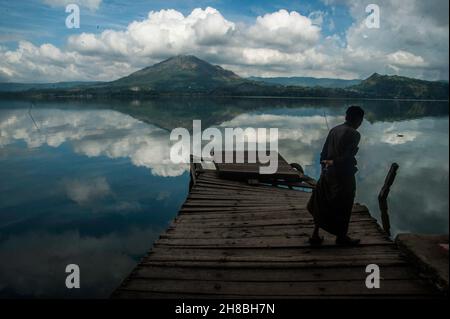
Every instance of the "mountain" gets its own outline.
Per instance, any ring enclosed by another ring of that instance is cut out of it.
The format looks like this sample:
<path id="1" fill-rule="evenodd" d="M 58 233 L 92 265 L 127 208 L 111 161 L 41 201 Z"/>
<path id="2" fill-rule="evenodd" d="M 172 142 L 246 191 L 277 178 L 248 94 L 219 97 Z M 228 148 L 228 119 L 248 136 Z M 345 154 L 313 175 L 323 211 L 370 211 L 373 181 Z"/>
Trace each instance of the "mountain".
<path id="1" fill-rule="evenodd" d="M 397 99 L 425 99 L 448 100 L 448 82 L 433 82 L 397 76 L 391 76 L 375 74 L 355 85 L 347 86 L 352 80 L 301 78 L 282 78 L 285 84 L 271 83 L 264 81 L 254 81 L 258 78 L 243 79 L 234 73 L 190 55 L 179 55 L 140 70 L 119 79 L 109 82 L 86 83 L 80 82 L 65 82 L 53 84 L 39 84 L 27 90 L 18 90 L 19 84 L 13 84 L 8 91 L 0 91 L 1 96 L 10 98 L 27 97 L 47 99 L 52 98 L 98 98 L 107 99 L 112 98 L 137 99 L 161 96 L 203 95 L 208 96 L 294 97 L 309 98 L 374 98 Z M 290 85 L 288 81 L 292 81 L 297 85 Z M 302 86 L 298 83 L 303 83 L 311 86 Z"/>
<path id="2" fill-rule="evenodd" d="M 109 82 L 108 85 L 115 87 L 129 87 L 135 90 L 152 90 L 168 92 L 166 91 L 187 91 L 191 92 L 200 91 L 208 91 L 214 89 L 238 85 L 247 81 L 231 71 L 226 70 L 219 66 L 213 65 L 194 56 L 188 55 L 180 55 L 168 59 L 154 65 L 147 67 L 115 81 Z"/>
<path id="3" fill-rule="evenodd" d="M 348 80 L 329 78 L 300 77 L 250 77 L 249 80 L 261 82 L 268 84 L 273 84 L 287 86 L 294 86 L 313 87 L 318 86 L 328 88 L 344 88 L 356 85 L 362 82 L 359 80 Z"/>
<path id="4" fill-rule="evenodd" d="M 382 75 L 375 73 L 368 78 L 357 85 L 348 88 L 373 97 L 393 98 L 428 99 L 449 99 L 449 86 L 448 82 L 442 81 L 428 81 L 399 76 Z"/>

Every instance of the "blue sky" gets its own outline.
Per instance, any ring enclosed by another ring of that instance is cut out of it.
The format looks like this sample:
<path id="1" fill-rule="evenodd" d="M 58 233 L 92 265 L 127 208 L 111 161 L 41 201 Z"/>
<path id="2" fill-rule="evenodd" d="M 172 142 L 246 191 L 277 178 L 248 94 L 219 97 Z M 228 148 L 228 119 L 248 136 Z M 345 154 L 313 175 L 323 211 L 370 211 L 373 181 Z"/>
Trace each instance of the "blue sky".
<path id="1" fill-rule="evenodd" d="M 139 0 L 129 1 L 103 0 L 97 10 L 81 7 L 81 29 L 66 29 L 65 24 L 66 15 L 64 6 L 47 5 L 42 0 L 35 0 L 21 1 L 20 4 L 6 0 L 0 0 L 0 5 L 2 9 L 0 24 L 0 40 L 2 44 L 10 48 L 15 48 L 18 40 L 26 40 L 38 43 L 48 42 L 57 45 L 64 45 L 67 36 L 75 33 L 84 32 L 100 33 L 106 29 L 120 30 L 126 28 L 131 21 L 145 19 L 150 11 L 157 11 L 164 9 L 173 8 L 187 16 L 194 9 L 199 7 L 204 8 L 210 6 L 217 9 L 227 18 L 234 21 L 238 20 L 245 22 L 252 21 L 258 16 L 281 9 L 294 10 L 306 15 L 319 11 L 326 13 L 325 22 L 329 22 L 324 29 L 324 35 L 344 32 L 351 24 L 353 20 L 346 6 L 339 5 L 332 7 L 319 0 L 305 1 L 299 1 L 237 0 L 170 1 Z M 332 18 L 335 28 L 330 30 L 329 24 Z"/>
<path id="2" fill-rule="evenodd" d="M 268 1 L 244 0 L 163 1 L 75 0 L 42 0 L 14 1 L 0 0 L 0 59 L 0 81 L 32 81 L 99 80 L 116 78 L 175 54 L 193 54 L 230 69 L 244 76 L 303 76 L 353 78 L 364 78 L 374 72 L 409 76 L 428 79 L 448 79 L 448 0 L 429 0 L 425 7 L 422 0 L 397 1 L 379 0 L 381 28 L 373 30 L 365 27 L 367 0 L 301 0 L 297 1 L 277 0 Z M 80 29 L 67 29 L 65 6 L 68 2 L 80 4 L 81 24 Z M 136 28 L 128 28 L 133 22 Z M 153 16 L 149 16 L 150 11 L 156 12 Z"/>

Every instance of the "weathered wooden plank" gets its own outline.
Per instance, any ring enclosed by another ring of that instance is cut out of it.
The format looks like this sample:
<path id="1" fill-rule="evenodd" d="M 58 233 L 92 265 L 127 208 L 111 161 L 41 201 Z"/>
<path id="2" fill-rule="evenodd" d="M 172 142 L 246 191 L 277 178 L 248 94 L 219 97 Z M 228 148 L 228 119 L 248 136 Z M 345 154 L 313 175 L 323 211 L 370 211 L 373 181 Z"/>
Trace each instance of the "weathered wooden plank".
<path id="1" fill-rule="evenodd" d="M 213 234 L 219 236 L 230 234 L 237 234 L 241 233 L 244 235 L 253 235 L 258 234 L 262 235 L 285 234 L 289 232 L 300 232 L 311 233 L 314 227 L 310 224 L 296 225 L 271 225 L 256 227 L 250 227 L 235 225 L 235 227 L 219 227 L 211 228 L 203 227 L 199 228 L 194 224 L 187 223 L 189 224 L 181 224 L 177 227 L 173 226 L 169 227 L 166 232 L 161 235 L 162 236 L 178 234 L 180 235 L 185 234 L 189 234 L 193 237 L 204 234 L 204 235 Z M 349 230 L 350 234 L 359 234 L 365 232 L 372 233 L 372 232 L 380 234 L 373 229 L 373 225 L 368 224 L 357 223 L 352 225 Z"/>
<path id="2" fill-rule="evenodd" d="M 261 213 L 254 213 L 256 214 L 247 213 L 227 212 L 224 214 L 213 213 L 206 215 L 194 213 L 193 214 L 187 213 L 180 214 L 174 221 L 175 224 L 189 224 L 187 223 L 208 224 L 215 225 L 220 224 L 224 225 L 233 223 L 233 225 L 240 224 L 249 225 L 262 223 L 266 224 L 271 221 L 278 225 L 280 221 L 284 224 L 284 220 L 290 220 L 296 224 L 311 224 L 314 220 L 309 216 L 307 217 L 303 214 L 288 212 L 283 212 L 278 215 L 273 215 Z M 358 223 L 371 224 L 374 229 L 378 227 L 373 219 L 362 216 L 360 217 L 355 216 L 350 221 L 350 225 Z M 205 216 L 205 218 L 200 217 Z"/>
<path id="3" fill-rule="evenodd" d="M 204 215 L 200 214 L 188 215 L 190 214 L 181 214 L 174 220 L 174 224 L 182 224 L 186 227 L 190 225 L 194 226 L 200 223 L 212 223 L 231 222 L 244 224 L 245 223 L 251 223 L 261 221 L 271 221 L 277 222 L 284 219 L 297 219 L 310 227 L 314 227 L 310 223 L 310 218 L 304 217 L 286 212 L 276 216 L 261 213 L 257 214 L 245 213 L 247 214 L 235 214 L 232 216 L 225 214 L 213 214 L 207 215 L 203 218 Z M 378 231 L 371 220 L 367 219 L 353 219 L 351 226 L 355 223 L 355 227 L 366 226 Z M 308 219 L 305 222 L 304 218 Z"/>
<path id="4" fill-rule="evenodd" d="M 236 229 L 216 231 L 212 231 L 202 230 L 198 231 L 186 230 L 180 230 L 180 231 L 173 229 L 161 235 L 160 238 L 165 239 L 182 239 L 186 238 L 195 239 L 217 239 L 222 238 L 226 239 L 249 238 L 274 237 L 280 237 L 278 236 L 286 237 L 309 236 L 312 232 L 312 228 L 304 228 L 285 230 L 281 231 L 277 230 L 261 230 L 253 228 L 254 229 Z M 361 237 L 374 236 L 379 236 L 379 232 L 372 229 L 358 229 L 349 231 L 349 236 Z"/>
<path id="5" fill-rule="evenodd" d="M 246 223 L 254 220 L 251 215 L 248 214 L 242 217 L 238 215 L 231 219 L 232 222 L 240 222 L 241 224 L 240 230 L 235 227 L 227 229 L 223 226 L 222 229 L 215 229 L 214 232 L 223 232 L 235 230 L 254 231 L 260 231 L 264 232 L 265 230 L 282 232 L 284 230 L 293 230 L 304 229 L 308 231 L 315 227 L 309 223 L 303 223 L 288 225 L 268 225 L 259 227 L 257 230 L 246 227 Z M 173 225 L 168 228 L 168 231 L 173 231 L 177 226 L 179 230 L 190 231 L 194 231 L 200 222 L 203 220 L 199 218 L 192 219 L 191 216 L 185 218 L 184 216 L 178 216 Z M 371 230 L 379 232 L 379 230 L 373 226 L 373 222 L 369 221 L 367 222 L 354 222 L 350 224 L 350 230 L 354 231 L 357 230 Z M 281 217 L 278 219 L 269 215 L 265 215 L 259 219 L 262 220 L 267 220 L 278 221 Z M 202 221 L 217 222 L 222 222 L 227 219 L 212 218 L 214 219 L 206 219 Z M 214 231 L 202 228 L 198 228 L 197 231 L 202 232 L 206 231 L 211 232 Z M 284 216 L 290 219 L 289 215 Z"/>
<path id="6" fill-rule="evenodd" d="M 139 278 L 135 278 L 127 284 L 127 289 L 138 291 L 171 292 L 202 294 L 229 294 L 239 296 L 243 296 L 250 294 L 257 296 L 285 295 L 289 296 L 318 295 L 390 295 L 400 294 L 411 295 L 420 295 L 427 291 L 426 288 L 420 280 L 384 280 L 379 289 L 367 289 L 365 282 L 361 280 L 306 282 L 244 282 L 240 281 L 239 284 L 227 281 L 201 281 L 157 279 L 148 280 Z"/>
<path id="7" fill-rule="evenodd" d="M 260 207 L 244 207 L 246 208 L 238 207 L 182 207 L 180 210 L 180 216 L 187 217 L 191 216 L 193 217 L 206 216 L 204 217 L 211 216 L 211 217 L 218 216 L 224 216 L 228 215 L 230 217 L 239 215 L 240 216 L 244 216 L 254 214 L 261 214 L 257 216 L 264 216 L 271 213 L 274 218 L 279 214 L 297 214 L 294 216 L 308 218 L 312 216 L 303 209 L 299 209 L 288 207 L 284 207 L 278 211 L 273 209 L 273 207 L 269 207 L 262 207 L 258 209 Z"/>
<path id="8" fill-rule="evenodd" d="M 307 219 L 311 218 L 311 214 L 305 209 L 282 209 L 275 211 L 269 208 L 254 209 L 214 210 L 202 210 L 186 209 L 182 208 L 180 212 L 179 218 L 188 221 L 195 222 L 199 220 L 211 220 L 215 219 L 219 220 L 226 219 L 232 220 L 233 219 L 252 219 L 250 220 L 259 219 L 265 219 L 270 218 L 277 219 L 285 217 L 294 218 L 303 218 Z M 368 213 L 353 213 L 351 217 L 355 220 L 367 219 L 375 221 Z"/>
<path id="9" fill-rule="evenodd" d="M 272 194 L 282 194 L 285 190 L 286 194 L 295 194 L 296 190 L 290 190 L 287 188 L 279 188 L 260 184 L 255 186 L 242 183 L 230 184 L 232 183 L 224 183 L 212 181 L 202 179 L 197 181 L 196 189 L 209 188 L 214 189 L 237 190 L 251 190 L 254 186 L 254 191 L 262 193 L 264 192 Z"/>
<path id="10" fill-rule="evenodd" d="M 216 206 L 223 207 L 233 207 L 237 206 L 243 208 L 253 208 L 268 207 L 268 204 L 257 201 L 250 202 L 250 201 L 235 200 L 223 201 L 206 200 L 198 201 L 200 200 L 193 201 L 187 200 L 183 205 L 183 207 L 218 207 Z M 280 208 L 286 208 L 284 207 L 295 209 L 302 209 L 306 206 L 306 201 L 300 201 L 296 202 L 283 202 L 283 206 Z M 271 206 L 275 209 L 279 206 Z"/>
<path id="11" fill-rule="evenodd" d="M 273 202 L 273 198 L 264 195 L 260 196 L 236 196 L 225 194 L 219 195 L 192 195 L 188 196 L 187 201 L 212 201 L 210 200 L 219 201 L 223 201 L 244 202 L 250 202 L 265 203 L 265 204 Z M 276 200 L 283 200 L 292 203 L 303 203 L 301 204 L 308 203 L 309 197 L 302 197 L 281 197 Z"/>
<path id="12" fill-rule="evenodd" d="M 193 225 L 200 223 L 210 223 L 231 222 L 244 224 L 245 223 L 251 223 L 259 221 L 267 221 L 271 220 L 275 222 L 285 219 L 298 219 L 304 221 L 301 215 L 294 214 L 287 212 L 283 213 L 279 213 L 279 215 L 275 216 L 268 214 L 261 213 L 257 214 L 248 213 L 242 214 L 237 213 L 233 213 L 233 215 L 227 214 L 209 214 L 205 215 L 199 214 L 180 214 L 180 216 L 176 218 L 175 223 L 178 224 L 183 224 L 184 226 Z M 205 216 L 205 218 L 201 217 Z"/>
<path id="13" fill-rule="evenodd" d="M 278 219 L 274 218 L 274 219 L 259 220 L 237 221 L 203 221 L 196 224 L 194 228 L 202 229 L 207 228 L 223 228 L 246 227 L 274 226 L 287 225 L 312 225 L 312 219 L 294 218 L 282 218 Z M 175 222 L 171 224 L 171 227 L 187 227 L 192 228 L 192 224 L 185 225 L 184 223 L 180 222 L 181 223 Z M 373 221 L 369 220 L 351 220 L 350 223 L 350 228 L 353 223 L 362 223 L 366 224 Z"/>
<path id="14" fill-rule="evenodd" d="M 188 280 L 219 281 L 244 281 L 251 282 L 255 281 L 264 282 L 278 282 L 329 281 L 356 280 L 365 280 L 366 276 L 365 267 L 356 267 L 317 269 L 313 268 L 287 269 L 260 269 L 238 268 L 229 269 L 217 268 L 208 269 L 195 267 L 191 268 L 181 267 L 162 267 L 154 265 L 139 265 L 133 273 L 133 278 Z M 387 266 L 382 268 L 381 273 L 382 280 L 389 279 L 413 279 L 417 276 L 414 270 L 408 267 L 400 266 Z"/>
<path id="15" fill-rule="evenodd" d="M 256 262 L 250 261 L 246 262 L 242 262 L 229 261 L 225 262 L 218 260 L 211 262 L 205 261 L 201 262 L 183 261 L 156 261 L 149 259 L 142 259 L 140 266 L 146 266 L 175 267 L 192 267 L 204 269 L 206 271 L 211 268 L 230 269 L 239 268 L 258 269 L 302 269 L 306 268 L 311 269 L 323 269 L 337 267 L 342 268 L 365 267 L 368 265 L 366 260 L 338 261 L 339 260 L 316 262 L 307 261 L 299 262 Z M 408 264 L 404 259 L 381 258 L 372 259 L 371 262 L 375 263 L 382 268 L 392 266 L 407 266 Z"/>
<path id="16" fill-rule="evenodd" d="M 180 254 L 220 256 L 238 256 L 242 257 L 249 256 L 281 256 L 281 257 L 302 255 L 325 256 L 329 256 L 333 255 L 340 256 L 363 255 L 369 255 L 373 253 L 378 254 L 387 253 L 399 253 L 399 252 L 395 245 L 385 246 L 387 245 L 370 245 L 372 246 L 350 247 L 345 247 L 337 246 L 320 249 L 317 249 L 309 247 L 301 250 L 294 248 L 254 248 L 252 247 L 240 249 L 214 248 L 205 248 L 199 249 L 195 248 L 162 248 L 154 247 L 149 254 L 167 254 L 176 255 Z"/>
<path id="17" fill-rule="evenodd" d="M 245 249 L 216 249 L 206 248 L 202 249 L 184 248 L 163 249 L 156 246 L 144 260 L 157 261 L 165 260 L 169 261 L 214 261 L 218 260 L 222 262 L 254 262 L 258 261 L 265 262 L 300 262 L 323 261 L 341 261 L 349 259 L 357 261 L 363 260 L 388 258 L 402 261 L 403 255 L 398 251 L 393 248 L 396 246 L 370 246 L 368 247 L 361 247 L 361 249 L 343 249 L 339 250 L 331 249 L 322 249 L 316 252 L 306 249 L 293 251 L 294 249 L 285 248 L 271 249 L 256 249 L 252 247 Z"/>
<path id="18" fill-rule="evenodd" d="M 186 212 L 201 212 L 226 211 L 243 212 L 260 211 L 262 210 L 267 211 L 269 210 L 273 212 L 284 211 L 290 210 L 291 211 L 299 211 L 304 210 L 304 208 L 290 207 L 284 207 L 286 206 L 281 207 L 273 206 L 267 205 L 263 207 L 226 207 L 222 206 L 218 207 L 195 207 L 183 206 L 179 211 Z"/>
<path id="19" fill-rule="evenodd" d="M 198 188 L 194 189 L 194 191 L 199 191 L 202 187 L 202 191 L 209 191 L 213 192 L 217 191 L 222 187 L 228 187 L 231 189 L 223 189 L 229 192 L 234 190 L 238 192 L 250 192 L 254 187 L 253 192 L 258 193 L 266 192 L 274 194 L 279 194 L 285 196 L 292 196 L 299 195 L 297 190 L 292 190 L 285 186 L 274 187 L 272 184 L 264 183 L 260 183 L 255 185 L 251 185 L 246 182 L 245 183 L 241 182 L 221 183 L 223 182 L 211 179 L 204 179 L 202 178 L 199 182 Z M 306 194 L 310 194 L 312 192 L 305 192 Z M 210 189 L 204 189 L 208 187 Z"/>
<path id="20" fill-rule="evenodd" d="M 206 185 L 211 185 L 211 187 L 228 186 L 234 188 L 239 188 L 242 190 L 250 190 L 253 186 L 255 189 L 255 191 L 266 191 L 276 193 L 280 191 L 280 189 L 278 188 L 273 188 L 270 186 L 262 184 L 254 185 L 249 185 L 248 182 L 239 181 L 225 180 L 224 179 L 203 177 L 203 174 L 201 177 L 202 177 L 199 181 L 201 184 Z"/>
<path id="21" fill-rule="evenodd" d="M 222 189 L 225 191 L 251 191 L 252 187 L 254 187 L 254 192 L 257 193 L 279 194 L 285 196 L 291 196 L 295 195 L 296 190 L 290 190 L 286 187 L 286 188 L 269 186 L 264 184 L 252 185 L 242 183 L 240 184 L 223 184 L 218 182 L 203 180 L 202 178 L 199 182 L 196 188 L 198 190 L 205 190 L 209 189 L 211 191 L 216 191 Z"/>
<path id="22" fill-rule="evenodd" d="M 266 262 L 280 263 L 301 262 L 307 263 L 332 262 L 357 262 L 366 263 L 366 265 L 371 264 L 373 259 L 379 258 L 385 260 L 389 260 L 395 262 L 401 262 L 398 252 L 397 254 L 363 255 L 341 256 L 319 256 L 321 257 L 303 256 L 273 257 L 269 256 L 242 257 L 226 256 L 218 260 L 224 262 L 257 262 L 261 263 Z M 152 261 L 181 261 L 196 262 L 200 263 L 205 262 L 214 262 L 218 257 L 204 256 L 200 255 L 188 256 L 183 255 L 179 256 L 155 254 L 151 258 Z"/>
<path id="23" fill-rule="evenodd" d="M 244 218 L 250 216 L 254 215 L 256 220 L 260 218 L 269 217 L 276 219 L 281 219 L 285 217 L 292 218 L 301 218 L 308 222 L 312 222 L 312 216 L 306 210 L 302 209 L 283 208 L 277 211 L 269 207 L 259 209 L 255 208 L 226 207 L 224 208 L 192 207 L 183 207 L 180 211 L 179 217 L 185 218 L 187 220 L 201 217 L 213 219 L 240 217 Z M 351 215 L 351 221 L 369 221 L 376 225 L 376 220 L 368 214 L 362 214 L 356 213 Z"/>
<path id="24" fill-rule="evenodd" d="M 239 296 L 228 294 L 224 295 L 218 294 L 211 295 L 209 294 L 167 293 L 160 293 L 140 291 L 135 291 L 124 288 L 123 289 L 114 294 L 112 298 L 131 299 L 206 299 L 217 300 L 240 299 L 248 300 L 261 298 L 262 297 L 250 294 L 243 296 Z M 280 295 L 266 296 L 263 298 L 276 300 L 285 299 L 346 299 L 350 298 L 355 299 L 366 299 L 368 295 L 324 295 L 320 296 L 314 295 L 307 296 L 307 295 L 298 296 Z M 405 300 L 409 299 L 413 300 L 418 299 L 431 299 L 435 295 L 424 294 L 420 295 L 404 295 L 400 294 L 385 296 L 387 295 L 371 295 L 370 299 L 381 299 L 383 300 L 389 297 L 389 299 L 398 299 Z"/>
<path id="25" fill-rule="evenodd" d="M 271 204 L 273 205 L 267 205 L 261 208 L 262 207 L 183 207 L 179 211 L 186 212 L 192 212 L 225 211 L 237 211 L 241 212 L 258 211 L 267 211 L 269 210 L 273 212 L 288 211 L 286 210 L 293 211 L 306 211 L 306 206 L 300 207 L 292 207 L 290 206 L 286 207 L 282 205 L 278 206 Z M 352 213 L 352 217 L 358 216 L 356 214 L 360 212 L 354 210 Z M 366 213 L 366 216 L 370 216 L 370 214 L 367 214 L 367 211 L 361 211 L 361 213 Z M 375 220 L 374 218 L 371 219 Z"/>
<path id="26" fill-rule="evenodd" d="M 206 183 L 202 181 L 203 182 L 198 182 L 195 189 L 199 191 L 207 190 L 214 191 L 221 191 L 219 190 L 228 191 L 233 191 L 246 190 L 250 191 L 252 187 L 262 187 L 258 190 L 256 190 L 257 194 L 266 194 L 275 196 L 280 195 L 281 195 L 283 190 L 282 189 L 278 190 L 273 190 L 267 189 L 263 186 L 250 186 L 247 187 L 238 185 L 234 186 L 224 185 L 212 183 Z M 291 192 L 295 192 L 294 190 Z M 283 195 L 281 196 L 285 196 L 287 195 Z"/>
<path id="27" fill-rule="evenodd" d="M 155 242 L 155 246 L 169 246 L 188 247 L 192 246 L 205 247 L 262 247 L 309 247 L 308 236 L 279 237 L 272 237 L 248 238 L 226 239 L 188 239 L 190 238 L 182 239 L 160 239 Z M 370 237 L 362 238 L 360 245 L 375 244 L 382 244 L 389 243 L 386 238 L 379 236 L 372 236 Z M 324 245 L 335 245 L 334 238 L 325 237 Z"/>
<path id="28" fill-rule="evenodd" d="M 282 248 L 263 247 L 257 248 L 253 247 L 239 248 L 210 247 L 206 248 L 186 247 L 181 248 L 173 247 L 155 247 L 150 251 L 149 256 L 157 254 L 178 255 L 196 255 L 221 257 L 228 256 L 247 257 L 251 256 L 255 257 L 264 256 L 279 257 L 302 256 L 306 255 L 318 257 L 323 256 L 344 256 L 380 254 L 392 254 L 401 255 L 396 246 L 394 245 L 369 245 L 371 246 L 351 247 L 331 246 L 320 249 L 314 249 L 310 247 L 303 249 L 280 247 Z"/>
<path id="29" fill-rule="evenodd" d="M 279 196 L 286 197 L 310 196 L 312 192 L 301 192 L 293 190 L 292 192 L 285 192 L 286 188 L 276 188 L 272 186 L 259 185 L 253 186 L 249 185 L 245 188 L 243 188 L 239 185 L 229 186 L 233 189 L 223 189 L 219 184 L 216 188 L 214 185 L 204 184 L 203 179 L 197 187 L 192 190 L 190 194 L 204 194 L 211 193 L 215 194 L 220 193 L 222 194 L 225 193 L 236 195 L 250 195 L 252 194 L 257 196 L 263 194 L 267 194 L 267 193 Z M 304 194 L 296 194 L 295 192 L 300 193 Z M 252 191 L 252 187 L 256 188 Z M 270 190 L 270 187 L 275 188 Z"/>
<path id="30" fill-rule="evenodd" d="M 311 218 L 305 213 L 295 213 L 287 211 L 285 212 L 280 212 L 274 215 L 269 212 L 265 213 L 264 212 L 254 213 L 240 213 L 230 212 L 222 213 L 209 213 L 205 214 L 193 213 L 195 214 L 185 213 L 181 214 L 174 220 L 176 224 L 182 224 L 186 225 L 190 224 L 194 225 L 198 223 L 236 222 L 252 222 L 268 220 L 278 221 L 284 219 L 297 219 L 304 222 L 312 227 L 314 226 L 310 224 Z M 355 224 L 359 221 L 358 226 L 362 223 L 370 227 L 375 230 L 380 231 L 374 225 L 374 221 L 368 218 L 360 218 L 354 217 L 351 222 Z"/>

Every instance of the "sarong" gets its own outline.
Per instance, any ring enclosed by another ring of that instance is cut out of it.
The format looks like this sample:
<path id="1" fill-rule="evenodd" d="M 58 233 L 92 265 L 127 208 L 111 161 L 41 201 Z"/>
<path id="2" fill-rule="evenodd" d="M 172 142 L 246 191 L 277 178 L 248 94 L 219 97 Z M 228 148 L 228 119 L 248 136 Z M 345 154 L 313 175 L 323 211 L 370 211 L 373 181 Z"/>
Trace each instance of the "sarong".
<path id="1" fill-rule="evenodd" d="M 313 216 L 315 224 L 324 230 L 336 236 L 346 236 L 347 234 L 353 205 L 355 196 L 356 184 L 355 175 L 337 175 L 333 166 L 323 170 L 307 206 L 308 210 Z"/>

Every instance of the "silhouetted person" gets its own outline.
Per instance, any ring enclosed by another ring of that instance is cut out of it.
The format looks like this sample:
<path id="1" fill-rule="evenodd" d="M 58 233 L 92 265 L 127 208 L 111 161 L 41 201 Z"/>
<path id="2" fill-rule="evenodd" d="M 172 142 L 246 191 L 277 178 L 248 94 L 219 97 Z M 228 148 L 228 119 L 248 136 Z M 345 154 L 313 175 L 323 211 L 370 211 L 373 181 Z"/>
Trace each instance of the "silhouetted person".
<path id="1" fill-rule="evenodd" d="M 342 245 L 355 245 L 359 244 L 360 240 L 350 238 L 347 233 L 356 190 L 355 174 L 357 171 L 355 155 L 357 154 L 360 135 L 357 130 L 363 122 L 364 112 L 359 106 L 350 106 L 346 112 L 346 122 L 331 129 L 322 150 L 320 159 L 322 168 L 322 172 L 308 204 L 308 209 L 314 218 L 315 227 L 310 242 L 313 245 L 319 245 L 323 242 L 323 238 L 319 236 L 319 227 L 330 233 L 336 235 L 336 243 Z"/>

